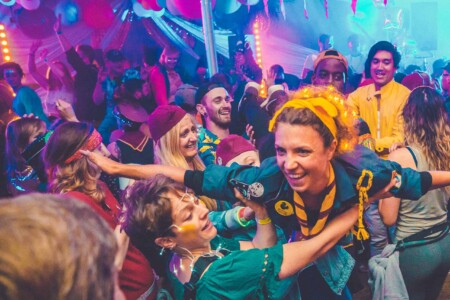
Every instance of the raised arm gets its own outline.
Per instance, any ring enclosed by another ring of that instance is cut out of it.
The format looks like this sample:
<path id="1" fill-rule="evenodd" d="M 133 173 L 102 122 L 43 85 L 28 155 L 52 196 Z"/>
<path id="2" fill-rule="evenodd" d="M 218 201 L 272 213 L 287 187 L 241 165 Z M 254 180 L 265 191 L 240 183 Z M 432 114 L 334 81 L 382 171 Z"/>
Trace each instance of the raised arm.
<path id="1" fill-rule="evenodd" d="M 29 72 L 31 75 L 35 80 L 43 89 L 48 90 L 49 86 L 47 80 L 43 75 L 38 72 L 35 60 L 36 53 L 39 48 L 42 44 L 42 41 L 38 40 L 40 41 L 34 41 L 30 47 L 28 61 L 28 66 Z"/>
<path id="2" fill-rule="evenodd" d="M 150 178 L 158 174 L 162 174 L 173 179 L 174 180 L 181 183 L 184 183 L 184 177 L 186 170 L 181 168 L 169 166 L 159 165 L 133 165 L 123 164 L 112 160 L 102 155 L 103 154 L 87 151 L 82 151 L 83 154 L 87 156 L 90 160 L 98 166 L 105 172 L 112 175 L 118 175 L 129 178 L 138 179 Z"/>
<path id="3" fill-rule="evenodd" d="M 356 221 L 358 216 L 358 207 L 353 207 L 335 218 L 331 221 L 319 235 L 309 240 L 290 243 L 283 245 L 283 260 L 280 271 L 278 275 L 279 279 L 284 279 L 295 274 L 299 271 L 318 258 L 323 255 L 335 245 L 351 228 Z"/>
<path id="4" fill-rule="evenodd" d="M 248 207 L 252 209 L 255 215 L 255 220 L 257 224 L 257 228 L 255 236 L 251 242 L 241 241 L 240 246 L 241 250 L 245 250 L 253 248 L 257 248 L 261 249 L 271 247 L 275 245 L 277 241 L 277 236 L 276 232 L 275 227 L 270 219 L 266 209 L 264 203 L 259 203 L 252 201 L 250 201 L 243 197 L 241 193 L 235 188 L 235 197 L 245 204 Z"/>
<path id="5" fill-rule="evenodd" d="M 58 14 L 57 19 L 54 25 L 54 30 L 55 32 L 61 47 L 64 51 L 65 52 L 66 52 L 73 47 L 72 46 L 65 36 L 62 31 L 61 21 L 62 15 L 60 14 Z"/>
<path id="6" fill-rule="evenodd" d="M 98 76 L 93 94 L 93 100 L 96 105 L 98 105 L 102 104 L 105 100 L 105 92 L 103 88 L 103 85 L 108 76 L 106 71 L 103 67 L 98 74 Z"/>

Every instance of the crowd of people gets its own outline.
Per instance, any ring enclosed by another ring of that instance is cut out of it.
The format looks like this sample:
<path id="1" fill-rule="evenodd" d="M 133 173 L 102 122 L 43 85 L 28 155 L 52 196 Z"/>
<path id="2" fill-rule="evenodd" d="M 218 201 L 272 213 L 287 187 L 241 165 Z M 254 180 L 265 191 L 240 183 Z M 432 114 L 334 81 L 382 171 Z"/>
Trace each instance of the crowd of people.
<path id="1" fill-rule="evenodd" d="M 68 61 L 48 61 L 40 40 L 30 46 L 28 72 L 47 95 L 42 100 L 33 89 L 23 84 L 24 68 L 15 62 L 0 64 L 1 193 L 0 210 L 0 299 L 350 299 L 361 287 L 354 283 L 358 273 L 367 272 L 373 299 L 437 299 L 450 269 L 448 211 L 450 192 L 450 99 L 450 63 L 435 61 L 433 73 L 401 66 L 401 53 L 388 41 L 376 42 L 366 55 L 360 52 L 358 35 L 349 36 L 347 57 L 333 47 L 333 37 L 324 34 L 319 37 L 319 52 L 308 57 L 296 81 L 278 65 L 271 66 L 264 78 L 248 43 L 239 41 L 229 64 L 207 79 L 201 66 L 196 74 L 187 74 L 179 63 L 181 52 L 172 47 L 147 52 L 141 66 L 130 66 L 120 49 L 109 49 L 99 58 L 98 51 L 87 45 L 71 46 L 58 21 L 54 30 Z M 37 54 L 48 66 L 47 76 L 40 74 L 36 65 Z M 401 70 L 416 70 L 402 75 Z"/>

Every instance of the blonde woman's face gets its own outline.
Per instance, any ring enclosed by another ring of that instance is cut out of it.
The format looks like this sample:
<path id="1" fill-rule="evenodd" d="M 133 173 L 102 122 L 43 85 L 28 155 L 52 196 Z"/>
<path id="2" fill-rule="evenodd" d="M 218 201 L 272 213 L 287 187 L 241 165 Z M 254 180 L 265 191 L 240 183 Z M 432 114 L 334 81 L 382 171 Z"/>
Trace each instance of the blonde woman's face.
<path id="1" fill-rule="evenodd" d="M 184 158 L 188 160 L 191 159 L 197 155 L 198 151 L 197 143 L 198 139 L 198 134 L 197 127 L 187 114 L 180 122 L 180 126 L 179 145 L 180 151 Z"/>

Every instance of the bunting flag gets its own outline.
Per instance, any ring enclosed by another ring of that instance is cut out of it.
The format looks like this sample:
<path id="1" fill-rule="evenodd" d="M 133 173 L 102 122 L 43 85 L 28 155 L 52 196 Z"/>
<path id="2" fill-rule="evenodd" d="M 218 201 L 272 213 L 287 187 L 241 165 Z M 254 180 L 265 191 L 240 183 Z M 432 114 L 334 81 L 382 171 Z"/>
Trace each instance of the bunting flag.
<path id="1" fill-rule="evenodd" d="M 120 27 L 118 32 L 113 40 L 110 44 L 108 48 L 115 49 L 122 49 L 123 46 L 131 28 L 131 23 L 133 22 L 134 18 L 134 14 L 130 9 Z"/>
<path id="2" fill-rule="evenodd" d="M 263 0 L 264 5 L 264 9 L 267 17 L 269 17 L 269 11 L 268 4 L 268 0 Z"/>
<path id="3" fill-rule="evenodd" d="M 328 20 L 328 0 L 324 0 L 324 4 L 326 17 Z"/>
<path id="4" fill-rule="evenodd" d="M 384 0 L 384 4 L 386 7 L 387 4 L 387 0 Z"/>
<path id="5" fill-rule="evenodd" d="M 354 14 L 356 14 L 356 9 L 357 1 L 359 0 L 352 0 L 351 7 Z"/>
<path id="6" fill-rule="evenodd" d="M 280 0 L 280 10 L 282 15 L 284 19 L 285 21 L 286 19 L 286 11 L 285 9 L 284 0 Z"/>
<path id="7" fill-rule="evenodd" d="M 309 19 L 308 13 L 307 9 L 306 0 L 304 0 L 304 15 L 306 19 Z"/>

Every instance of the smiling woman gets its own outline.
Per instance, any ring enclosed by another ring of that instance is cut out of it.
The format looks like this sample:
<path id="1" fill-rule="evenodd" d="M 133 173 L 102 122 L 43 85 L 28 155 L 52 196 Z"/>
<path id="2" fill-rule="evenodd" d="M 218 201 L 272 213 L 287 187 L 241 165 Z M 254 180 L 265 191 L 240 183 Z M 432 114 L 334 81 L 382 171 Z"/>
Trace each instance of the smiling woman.
<path id="1" fill-rule="evenodd" d="M 145 178 L 159 174 L 163 174 L 185 184 L 197 193 L 236 202 L 232 183 L 236 182 L 247 188 L 249 199 L 264 204 L 272 221 L 283 229 L 292 240 L 309 240 L 321 234 L 326 226 L 341 213 L 359 203 L 358 238 L 368 238 L 362 222 L 363 202 L 369 203 L 374 199 L 380 199 L 393 195 L 410 199 L 417 199 L 429 190 L 450 184 L 450 172 L 419 172 L 402 167 L 396 163 L 379 159 L 375 153 L 361 146 L 353 146 L 355 142 L 352 132 L 352 115 L 346 110 L 344 97 L 331 87 L 308 87 L 300 91 L 275 114 L 270 124 L 270 130 L 274 130 L 277 148 L 277 157 L 264 160 L 260 168 L 254 167 L 233 165 L 229 167 L 210 165 L 203 172 L 151 165 L 143 166 L 127 166 L 116 163 L 91 153 L 86 153 L 91 160 L 110 173 Z M 302 293 L 304 298 L 325 299 L 346 299 L 346 285 L 355 261 L 341 246 L 337 245 L 330 249 L 325 255 L 304 271 L 312 271 L 314 279 L 300 275 L 300 280 L 306 283 Z M 302 139 L 293 136 L 294 130 Z"/>
<path id="2" fill-rule="evenodd" d="M 258 220 L 257 233 L 251 242 L 238 242 L 220 237 L 208 217 L 208 211 L 194 196 L 184 192 L 183 186 L 164 176 L 158 175 L 151 179 L 136 182 L 129 190 L 124 200 L 124 229 L 134 241 L 174 253 L 180 260 L 175 264 L 169 277 L 175 277 L 181 284 L 175 287 L 176 299 L 283 299 L 290 292 L 290 299 L 299 299 L 298 290 L 289 288 L 295 281 L 295 273 L 324 253 L 352 226 L 357 216 L 357 209 L 352 209 L 338 217 L 328 225 L 321 234 L 311 240 L 282 245 L 276 245 L 277 240 L 274 225 L 268 219 L 264 205 L 253 202 L 246 203 L 253 208 Z"/>
<path id="3" fill-rule="evenodd" d="M 99 180 L 101 169 L 91 164 L 80 152 L 84 150 L 91 151 L 105 156 L 106 147 L 102 144 L 102 139 L 99 133 L 89 123 L 67 122 L 56 128 L 47 145 L 44 156 L 49 178 L 49 190 L 54 193 L 67 195 L 87 204 L 101 217 L 106 221 L 113 230 L 118 226 L 118 216 L 120 204 L 105 184 Z M 119 284 L 128 299 L 136 299 L 145 294 L 153 300 L 156 293 L 154 273 L 149 263 L 141 252 L 131 244 L 128 246 L 128 238 L 122 234 L 116 234 L 121 254 L 116 261 L 116 267 L 120 270 L 119 277 Z"/>

